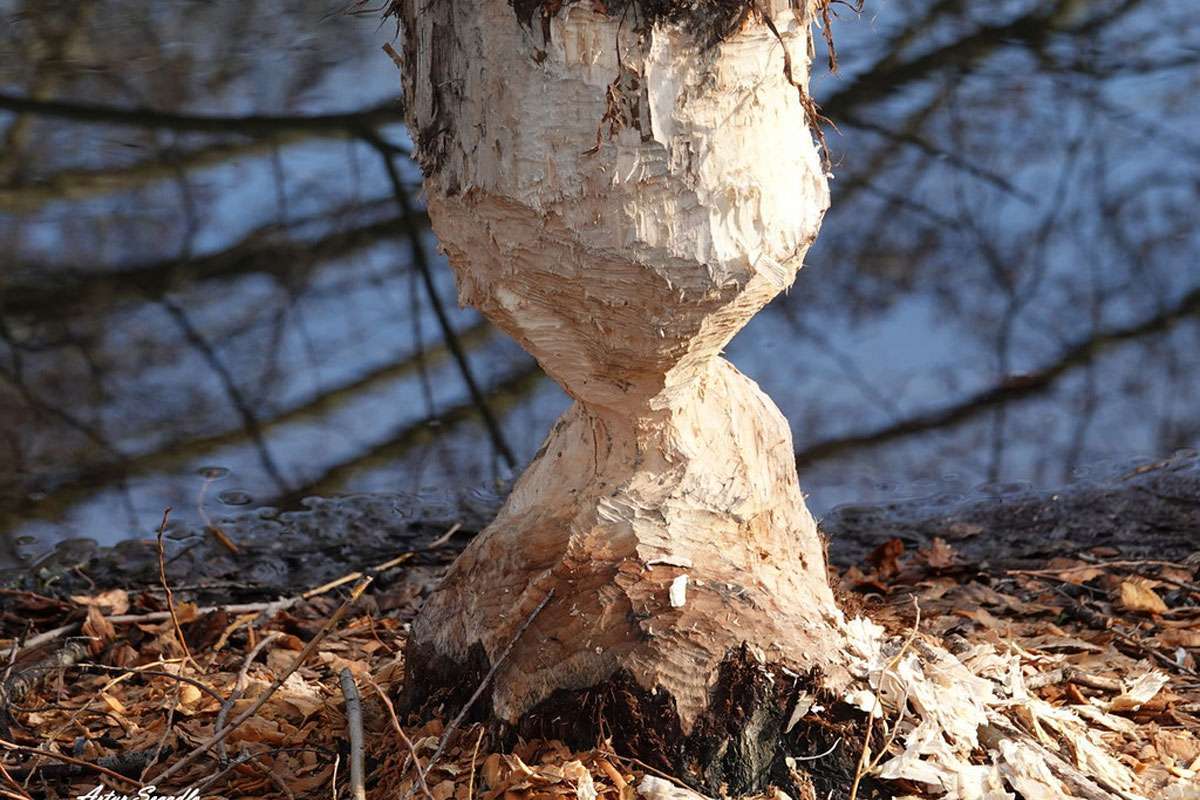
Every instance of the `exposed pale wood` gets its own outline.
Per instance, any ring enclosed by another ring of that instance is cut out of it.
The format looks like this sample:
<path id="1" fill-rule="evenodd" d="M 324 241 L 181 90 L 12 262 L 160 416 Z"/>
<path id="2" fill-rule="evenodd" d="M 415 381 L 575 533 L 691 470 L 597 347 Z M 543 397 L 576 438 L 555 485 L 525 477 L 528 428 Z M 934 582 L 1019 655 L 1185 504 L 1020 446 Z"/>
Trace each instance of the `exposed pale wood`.
<path id="1" fill-rule="evenodd" d="M 619 672 L 630 675 L 644 691 L 669 693 L 685 735 L 706 708 L 721 661 L 745 643 L 765 662 L 832 672 L 840 656 L 820 539 L 799 491 L 787 423 L 769 399 L 718 354 L 727 342 L 762 306 L 790 284 L 829 204 L 827 185 L 798 93 L 785 77 L 783 44 L 758 20 L 709 50 L 685 32 L 663 27 L 644 32 L 585 3 L 568 4 L 548 20 L 549 41 L 538 24 L 524 29 L 507 0 L 426 4 L 408 0 L 402 6 L 406 102 L 424 174 L 430 218 L 458 276 L 460 297 L 517 339 L 576 401 L 555 427 L 492 525 L 464 553 L 413 624 L 413 680 L 436 679 L 434 663 L 467 663 L 478 645 L 490 662 L 549 590 L 557 593 L 492 684 L 491 712 L 510 724 L 558 690 L 596 686 Z M 764 4 L 789 49 L 797 82 L 807 83 L 808 21 L 782 1 Z"/>

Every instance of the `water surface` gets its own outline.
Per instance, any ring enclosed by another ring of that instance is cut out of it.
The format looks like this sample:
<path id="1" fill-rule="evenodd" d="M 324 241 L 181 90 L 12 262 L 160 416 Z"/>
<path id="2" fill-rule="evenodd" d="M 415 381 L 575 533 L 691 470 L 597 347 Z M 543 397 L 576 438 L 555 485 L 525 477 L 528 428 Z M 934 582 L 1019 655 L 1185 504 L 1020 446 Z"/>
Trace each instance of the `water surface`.
<path id="1" fill-rule="evenodd" d="M 391 191 L 381 154 L 360 133 L 368 128 L 401 147 L 408 141 L 395 112 L 399 76 L 380 46 L 393 32 L 373 15 L 335 13 L 323 2 L 101 0 L 89 3 L 0 2 L 0 511 L 0 563 L 28 561 L 59 541 L 113 541 L 152 533 L 168 508 L 181 527 L 246 507 L 298 508 L 304 496 L 482 485 L 513 475 L 472 401 L 416 265 L 417 247 L 429 258 L 436 290 L 517 467 L 531 456 L 568 400 L 512 342 L 454 303 L 453 280 L 422 220 L 414 166 L 395 160 L 415 210 L 406 215 Z M 836 26 L 842 72 L 815 69 L 814 93 L 833 122 L 834 206 L 795 286 L 756 318 L 728 349 L 728 357 L 772 395 L 792 423 L 803 486 L 820 515 L 844 503 L 1055 486 L 1130 459 L 1155 459 L 1200 443 L 1200 133 L 1200 23 L 1188 2 L 968 3 L 909 0 L 871 3 L 861 20 L 844 11 Z M 8 113 L 13 97 L 33 97 L 50 105 Z"/>

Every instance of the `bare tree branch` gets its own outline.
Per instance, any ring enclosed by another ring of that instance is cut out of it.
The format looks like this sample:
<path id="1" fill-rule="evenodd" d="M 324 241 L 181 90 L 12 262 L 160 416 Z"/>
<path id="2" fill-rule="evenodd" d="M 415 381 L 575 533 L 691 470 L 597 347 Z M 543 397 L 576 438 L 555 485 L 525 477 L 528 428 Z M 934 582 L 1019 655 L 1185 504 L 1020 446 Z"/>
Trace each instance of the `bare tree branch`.
<path id="1" fill-rule="evenodd" d="M 1069 0 L 1057 0 L 1048 6 L 1033 4 L 1025 14 L 1003 24 L 981 26 L 960 38 L 909 60 L 897 63 L 888 56 L 874 67 L 866 70 L 822 103 L 822 113 L 836 121 L 841 119 L 853 109 L 884 98 L 894 96 L 899 89 L 950 67 L 963 67 L 980 60 L 998 50 L 1015 42 L 1037 45 L 1043 42 L 1057 31 L 1056 20 L 1071 4 Z"/>

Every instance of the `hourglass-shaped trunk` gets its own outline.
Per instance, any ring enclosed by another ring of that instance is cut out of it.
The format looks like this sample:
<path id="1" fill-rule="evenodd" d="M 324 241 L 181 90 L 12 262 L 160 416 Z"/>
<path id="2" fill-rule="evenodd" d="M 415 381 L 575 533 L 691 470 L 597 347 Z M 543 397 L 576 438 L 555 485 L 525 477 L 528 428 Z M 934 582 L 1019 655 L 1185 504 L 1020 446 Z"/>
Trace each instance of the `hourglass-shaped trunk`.
<path id="1" fill-rule="evenodd" d="M 458 276 L 461 297 L 518 340 L 574 398 L 495 520 L 460 556 L 413 624 L 408 659 L 410 695 L 420 701 L 475 687 L 471 677 L 495 661 L 539 604 L 554 594 L 513 648 L 488 690 L 488 714 L 518 728 L 592 737 L 622 713 L 652 731 L 629 743 L 710 785 L 756 783 L 764 769 L 754 744 L 778 729 L 787 710 L 773 693 L 795 682 L 784 673 L 831 676 L 839 670 L 840 650 L 821 542 L 799 490 L 788 423 L 771 401 L 719 354 L 731 337 L 794 277 L 828 204 L 827 185 L 797 88 L 807 84 L 809 11 L 788 1 L 709 3 L 747 11 L 711 43 L 695 32 L 705 11 L 647 22 L 649 3 L 538 2 L 499 0 L 401 0 L 406 100 L 433 226 Z"/>

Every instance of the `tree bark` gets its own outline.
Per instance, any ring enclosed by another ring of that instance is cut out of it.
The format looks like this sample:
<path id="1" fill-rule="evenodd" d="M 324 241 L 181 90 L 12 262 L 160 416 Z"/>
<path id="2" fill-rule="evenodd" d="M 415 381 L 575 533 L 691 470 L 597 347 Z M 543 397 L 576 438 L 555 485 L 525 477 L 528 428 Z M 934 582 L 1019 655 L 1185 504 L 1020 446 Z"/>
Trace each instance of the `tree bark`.
<path id="1" fill-rule="evenodd" d="M 511 730 L 551 732 L 583 741 L 605 732 L 619 719 L 624 745 L 710 789 L 750 790 L 762 784 L 775 759 L 789 692 L 802 674 L 836 686 L 843 672 L 839 628 L 820 540 L 799 488 L 787 420 L 757 386 L 718 355 L 735 333 L 794 278 L 828 205 L 828 190 L 803 103 L 810 49 L 809 13 L 781 0 L 756 5 L 774 24 L 750 16 L 721 42 L 703 42 L 679 24 L 645 24 L 637 3 L 612 16 L 587 2 L 537 5 L 527 28 L 506 0 L 401 1 L 406 108 L 426 186 L 430 219 L 458 277 L 460 297 L 517 339 L 574 399 L 494 521 L 459 557 L 412 626 L 408 657 L 410 702 L 463 698 L 549 593 L 554 595 L 509 654 L 485 696 L 485 713 Z"/>

